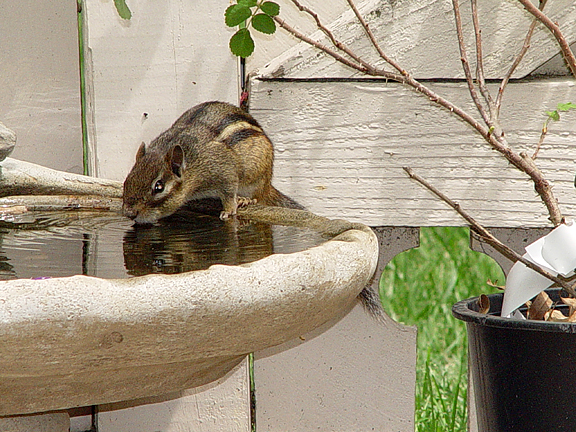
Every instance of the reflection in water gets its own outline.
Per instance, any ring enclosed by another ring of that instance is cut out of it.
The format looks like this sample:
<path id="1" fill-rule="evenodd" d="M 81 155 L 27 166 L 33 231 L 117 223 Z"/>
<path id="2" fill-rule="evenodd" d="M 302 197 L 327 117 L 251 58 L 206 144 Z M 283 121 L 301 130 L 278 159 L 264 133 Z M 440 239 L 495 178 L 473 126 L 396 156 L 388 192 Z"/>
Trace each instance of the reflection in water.
<path id="1" fill-rule="evenodd" d="M 0 279 L 4 279 L 13 278 L 11 277 L 14 273 L 13 267 L 10 263 L 7 257 L 0 255 Z M 0 231 L 0 236 L 2 235 Z"/>
<path id="2" fill-rule="evenodd" d="M 13 217 L 11 221 L 0 221 L 0 279 L 53 277 L 80 274 L 109 278 L 122 278 L 153 273 L 171 274 L 208 268 L 212 264 L 235 265 L 254 261 L 274 253 L 289 253 L 305 249 L 323 242 L 321 235 L 312 230 L 293 227 L 273 226 L 264 223 L 242 220 L 221 221 L 218 217 L 190 213 L 175 216 L 154 226 L 135 226 L 126 218 L 110 213 L 70 212 L 54 212 L 45 214 L 33 213 Z"/>
<path id="3" fill-rule="evenodd" d="M 207 216 L 201 216 L 174 223 L 140 227 L 136 226 L 125 233 L 124 240 L 124 261 L 128 273 L 133 276 L 155 273 L 171 274 L 208 268 L 211 264 L 226 264 L 235 265 L 254 261 L 273 253 L 272 227 L 265 224 L 240 221 L 222 221 L 218 218 Z"/>

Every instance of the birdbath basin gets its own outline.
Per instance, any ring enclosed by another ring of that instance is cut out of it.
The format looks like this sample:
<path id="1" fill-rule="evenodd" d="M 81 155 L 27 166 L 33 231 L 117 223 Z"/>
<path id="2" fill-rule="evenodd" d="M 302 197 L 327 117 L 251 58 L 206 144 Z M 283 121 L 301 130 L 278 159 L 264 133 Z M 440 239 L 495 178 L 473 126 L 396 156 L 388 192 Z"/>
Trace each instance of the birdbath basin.
<path id="1" fill-rule="evenodd" d="M 164 394 L 205 384 L 223 376 L 241 361 L 247 353 L 283 343 L 318 327 L 349 308 L 375 272 L 379 244 L 371 229 L 363 225 L 319 217 L 309 212 L 254 205 L 241 210 L 239 219 L 218 226 L 228 236 L 224 247 L 236 261 L 232 265 L 208 263 L 208 268 L 173 274 L 142 274 L 142 260 L 129 264 L 138 253 L 135 243 L 124 243 L 123 260 L 127 275 L 116 275 L 113 270 L 100 277 L 81 275 L 36 279 L 30 275 L 0 282 L 0 416 L 24 414 L 114 402 Z M 270 254 L 262 258 L 257 254 L 251 263 L 238 258 L 238 234 L 249 224 L 255 223 L 275 227 L 298 227 L 309 237 L 319 239 L 299 250 L 279 254 L 273 240 L 268 247 Z M 154 231 L 138 231 L 146 244 L 150 245 L 150 256 L 154 256 Z M 166 261 L 149 258 L 148 267 L 166 267 Z M 191 251 L 181 249 L 181 257 L 196 256 Z M 17 223 L 15 215 L 5 223 Z M 11 176 L 5 169 L 0 178 Z M 122 225 L 117 216 L 109 216 Z"/>

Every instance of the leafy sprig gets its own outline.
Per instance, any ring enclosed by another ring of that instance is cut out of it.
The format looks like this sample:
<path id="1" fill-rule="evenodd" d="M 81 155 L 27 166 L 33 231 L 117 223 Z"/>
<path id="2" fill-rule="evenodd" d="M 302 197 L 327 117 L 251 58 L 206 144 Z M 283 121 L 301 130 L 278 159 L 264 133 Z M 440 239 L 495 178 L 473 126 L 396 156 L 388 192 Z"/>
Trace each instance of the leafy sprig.
<path id="1" fill-rule="evenodd" d="M 260 32 L 267 34 L 273 34 L 276 30 L 276 26 L 273 17 L 279 15 L 280 6 L 276 3 L 272 1 L 244 0 L 237 0 L 237 3 L 228 7 L 225 12 L 225 22 L 228 27 L 239 27 L 238 31 L 231 37 L 229 44 L 232 53 L 237 56 L 245 58 L 251 55 L 254 50 L 254 41 L 250 32 L 250 27 Z"/>
<path id="2" fill-rule="evenodd" d="M 576 104 L 570 102 L 568 103 L 558 103 L 556 110 L 552 111 L 544 111 L 547 117 L 542 127 L 540 138 L 535 151 L 533 155 L 532 154 L 532 159 L 536 159 L 537 156 L 541 148 L 543 142 L 548 132 L 549 124 L 553 121 L 560 121 L 560 112 L 567 112 L 573 109 L 576 109 Z"/>
<path id="3" fill-rule="evenodd" d="M 571 102 L 567 103 L 559 103 L 557 106 L 556 110 L 552 111 L 546 111 L 547 116 L 548 114 L 549 119 L 555 121 L 559 121 L 560 119 L 560 112 L 566 112 L 571 110 L 572 109 L 576 109 L 576 104 Z"/>

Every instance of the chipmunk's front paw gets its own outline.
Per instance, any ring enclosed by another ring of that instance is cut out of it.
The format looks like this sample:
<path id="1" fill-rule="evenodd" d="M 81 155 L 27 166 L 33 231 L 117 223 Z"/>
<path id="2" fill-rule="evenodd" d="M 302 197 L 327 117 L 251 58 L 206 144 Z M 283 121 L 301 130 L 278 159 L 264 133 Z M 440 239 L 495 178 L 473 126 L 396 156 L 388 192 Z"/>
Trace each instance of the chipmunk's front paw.
<path id="1" fill-rule="evenodd" d="M 221 220 L 227 220 L 231 218 L 234 219 L 236 215 L 236 211 L 232 212 L 228 211 L 221 211 L 220 216 L 219 216 Z"/>

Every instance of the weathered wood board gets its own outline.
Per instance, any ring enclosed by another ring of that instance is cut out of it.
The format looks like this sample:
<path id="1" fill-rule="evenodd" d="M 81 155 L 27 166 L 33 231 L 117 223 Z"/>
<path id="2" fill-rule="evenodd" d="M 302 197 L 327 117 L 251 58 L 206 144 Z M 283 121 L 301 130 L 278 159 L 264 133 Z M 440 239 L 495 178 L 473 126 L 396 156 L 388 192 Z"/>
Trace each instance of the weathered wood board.
<path id="1" fill-rule="evenodd" d="M 464 78 L 460 60 L 452 2 L 448 0 L 425 0 L 405 1 L 383 0 L 356 1 L 359 8 L 384 51 L 417 78 Z M 260 35 L 255 32 L 256 54 L 248 60 L 249 70 L 260 69 L 260 73 L 268 76 L 294 78 L 327 77 L 347 77 L 358 76 L 357 72 L 339 64 L 332 58 L 286 34 L 285 30 L 279 30 L 275 36 Z M 485 74 L 489 78 L 501 78 L 508 70 L 510 64 L 520 49 L 532 18 L 517 1 L 490 0 L 478 2 L 480 21 L 482 32 Z M 384 67 L 385 63 L 380 58 L 345 0 L 305 3 L 317 12 L 322 22 L 333 32 L 335 36 L 363 58 Z M 531 48 L 513 76 L 523 78 L 559 52 L 556 41 L 543 25 L 538 25 L 531 42 Z M 293 27 L 328 46 L 331 44 L 309 15 L 299 12 L 289 0 L 280 0 L 281 8 L 280 16 Z M 570 43 L 576 41 L 576 4 L 571 0 L 562 0 L 549 3 L 544 10 L 559 26 Z M 471 68 L 475 69 L 474 35 L 469 2 L 460 2 L 463 25 Z"/>
<path id="2" fill-rule="evenodd" d="M 413 415 L 415 390 L 416 329 L 399 325 L 390 319 L 378 327 L 359 304 L 346 317 L 330 323 L 312 334 L 279 347 L 256 353 L 255 361 L 256 421 L 257 429 L 270 432 L 327 431 L 341 432 L 354 431 L 388 430 L 410 432 L 414 430 Z"/>
<path id="3" fill-rule="evenodd" d="M 0 418 L 0 430 L 3 432 L 68 432 L 70 427 L 70 420 L 68 414 L 64 412 L 51 413 L 19 417 L 8 417 Z"/>
<path id="4" fill-rule="evenodd" d="M 77 20 L 77 0 L 24 0 L 16 2 L 0 2 L 0 121 L 17 133 L 18 141 L 12 156 L 19 159 L 41 164 L 47 167 L 80 174 L 82 170 L 82 142 L 79 63 Z"/>
<path id="5" fill-rule="evenodd" d="M 413 91 L 396 83 L 372 82 L 262 81 L 255 79 L 252 86 L 251 112 L 261 123 L 275 144 L 276 154 L 274 183 L 279 189 L 298 200 L 313 212 L 330 217 L 338 216 L 372 226 L 457 226 L 465 223 L 452 209 L 406 175 L 401 167 L 409 166 L 459 203 L 482 223 L 488 226 L 510 227 L 521 226 L 532 227 L 548 225 L 547 214 L 527 176 L 509 166 L 501 155 L 488 147 L 465 123 Z M 502 110 L 503 126 L 510 144 L 515 148 L 532 154 L 538 141 L 547 110 L 555 109 L 557 103 L 576 100 L 576 82 L 559 78 L 512 83 L 508 86 Z M 576 193 L 574 186 L 576 147 L 576 113 L 565 113 L 559 122 L 552 123 L 536 162 L 551 182 L 566 217 L 576 216 Z M 466 83 L 430 83 L 430 88 L 473 113 Z"/>
<path id="6" fill-rule="evenodd" d="M 122 181 L 133 164 L 136 151 L 142 141 L 148 142 L 170 126 L 184 111 L 196 104 L 208 100 L 222 100 L 237 104 L 239 92 L 237 61 L 229 51 L 228 40 L 234 31 L 224 26 L 223 14 L 228 4 L 227 0 L 207 3 L 182 0 L 129 3 L 133 14 L 131 21 L 124 21 L 118 16 L 112 1 L 85 0 L 85 49 L 88 73 L 89 123 L 91 154 L 91 175 Z"/>
<path id="7" fill-rule="evenodd" d="M 255 353 L 254 373 L 256 404 L 256 426 L 258 431 L 277 432 L 325 431 L 336 432 L 383 431 L 414 432 L 416 341 L 416 328 L 402 325 L 387 317 L 381 322 L 368 315 L 358 303 L 347 315 L 335 319 L 317 330 L 282 345 Z M 399 253 L 419 244 L 419 228 L 375 228 L 380 246 L 380 255 L 376 275 L 380 275 L 387 263 Z M 375 277 L 373 288 L 379 285 L 379 277 Z"/>
<path id="8" fill-rule="evenodd" d="M 246 359 L 225 377 L 213 383 L 174 395 L 169 395 L 138 401 L 98 406 L 97 423 L 99 432 L 124 432 L 128 431 L 149 432 L 200 432 L 209 431 L 250 432 L 250 396 L 248 363 Z"/>

